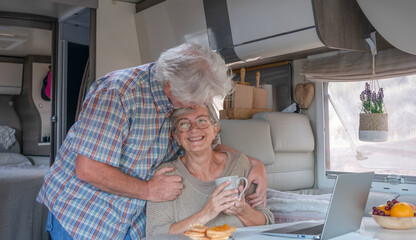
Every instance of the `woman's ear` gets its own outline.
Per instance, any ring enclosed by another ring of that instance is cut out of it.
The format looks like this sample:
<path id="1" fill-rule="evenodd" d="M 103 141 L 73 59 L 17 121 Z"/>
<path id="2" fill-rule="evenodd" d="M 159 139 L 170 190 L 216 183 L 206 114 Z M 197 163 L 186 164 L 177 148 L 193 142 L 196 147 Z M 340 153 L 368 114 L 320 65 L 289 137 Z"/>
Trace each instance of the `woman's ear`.
<path id="1" fill-rule="evenodd" d="M 179 140 L 179 136 L 178 138 L 176 130 L 172 132 L 172 135 L 175 140 L 178 144 L 180 147 L 181 145 L 181 144 Z"/>
<path id="2" fill-rule="evenodd" d="M 214 135 L 216 135 L 219 131 L 220 128 L 219 123 L 212 124 L 214 125 Z"/>

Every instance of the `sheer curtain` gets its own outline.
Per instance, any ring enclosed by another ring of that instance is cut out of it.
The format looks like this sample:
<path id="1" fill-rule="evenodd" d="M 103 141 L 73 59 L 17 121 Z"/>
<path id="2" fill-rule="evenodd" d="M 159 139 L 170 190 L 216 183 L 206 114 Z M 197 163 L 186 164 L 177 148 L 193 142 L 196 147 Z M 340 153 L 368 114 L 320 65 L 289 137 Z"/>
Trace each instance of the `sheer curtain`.
<path id="1" fill-rule="evenodd" d="M 335 51 L 327 53 L 309 56 L 306 61 L 301 72 L 307 80 L 318 82 L 341 81 L 364 81 L 372 78 L 372 56 L 370 52 L 366 53 L 362 52 Z M 375 79 L 382 79 L 402 76 L 416 74 L 416 55 L 409 54 L 401 51 L 395 48 L 391 48 L 392 49 L 379 50 L 375 58 Z"/>
<path id="2" fill-rule="evenodd" d="M 82 110 L 82 105 L 89 88 L 92 83 L 95 79 L 91 79 L 89 75 L 90 69 L 90 64 L 89 66 L 90 60 L 91 59 L 88 59 L 85 67 L 82 80 L 78 98 L 77 107 L 75 118 L 75 122 L 77 120 L 81 110 Z"/>

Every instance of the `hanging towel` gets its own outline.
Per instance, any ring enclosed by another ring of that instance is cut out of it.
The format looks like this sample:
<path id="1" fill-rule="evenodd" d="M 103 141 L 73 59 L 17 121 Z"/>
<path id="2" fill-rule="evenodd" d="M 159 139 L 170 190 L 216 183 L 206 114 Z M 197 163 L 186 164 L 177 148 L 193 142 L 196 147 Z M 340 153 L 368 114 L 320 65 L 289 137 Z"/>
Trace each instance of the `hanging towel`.
<path id="1" fill-rule="evenodd" d="M 50 100 L 51 96 L 51 72 L 49 69 L 47 76 L 47 83 L 45 91 L 45 93 Z"/>

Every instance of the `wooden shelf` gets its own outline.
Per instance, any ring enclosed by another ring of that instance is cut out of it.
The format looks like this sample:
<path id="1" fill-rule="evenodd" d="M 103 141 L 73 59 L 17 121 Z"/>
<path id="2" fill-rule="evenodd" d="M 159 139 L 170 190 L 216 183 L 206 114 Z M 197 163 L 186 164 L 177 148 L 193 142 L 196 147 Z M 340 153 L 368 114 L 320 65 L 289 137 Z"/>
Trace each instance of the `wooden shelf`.
<path id="1" fill-rule="evenodd" d="M 241 108 L 230 108 L 228 109 L 220 110 L 220 119 L 251 119 L 254 114 L 260 112 L 266 112 L 273 111 L 270 109 L 261 109 Z"/>

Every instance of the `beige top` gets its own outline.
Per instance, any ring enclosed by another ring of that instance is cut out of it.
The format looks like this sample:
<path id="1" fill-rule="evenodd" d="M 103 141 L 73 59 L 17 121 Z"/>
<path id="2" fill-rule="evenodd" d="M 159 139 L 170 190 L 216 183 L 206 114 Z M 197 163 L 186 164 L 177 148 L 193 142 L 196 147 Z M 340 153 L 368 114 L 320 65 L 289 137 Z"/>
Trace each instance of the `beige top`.
<path id="1" fill-rule="evenodd" d="M 187 169 L 179 158 L 171 162 L 165 163 L 159 166 L 158 169 L 168 166 L 176 169 L 168 175 L 178 175 L 182 177 L 184 187 L 181 194 L 176 200 L 164 202 L 154 202 L 148 201 L 146 213 L 147 217 L 146 224 L 146 236 L 164 234 L 168 234 L 171 225 L 187 218 L 199 211 L 205 206 L 216 187 L 214 182 L 204 182 L 194 177 Z M 240 177 L 247 177 L 252 166 L 246 155 L 239 153 L 228 153 L 228 159 L 225 168 L 219 177 L 232 176 L 236 175 Z M 208 227 L 227 224 L 231 226 L 242 227 L 244 226 L 237 216 L 231 216 L 221 213 L 218 216 L 206 224 Z M 270 224 L 274 223 L 274 218 L 270 210 L 263 206 L 259 206 L 254 209 L 260 210 L 266 216 L 266 224 Z M 253 184 L 246 193 L 251 194 L 256 190 Z"/>

